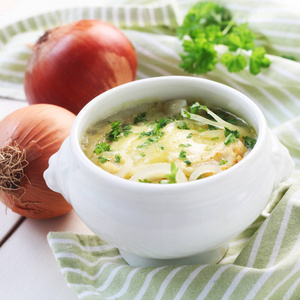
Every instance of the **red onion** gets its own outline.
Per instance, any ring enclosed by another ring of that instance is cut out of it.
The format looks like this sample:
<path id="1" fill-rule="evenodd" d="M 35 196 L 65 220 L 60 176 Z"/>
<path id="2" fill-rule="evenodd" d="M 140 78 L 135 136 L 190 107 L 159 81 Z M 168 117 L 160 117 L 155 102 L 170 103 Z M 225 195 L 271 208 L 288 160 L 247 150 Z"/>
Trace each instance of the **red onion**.
<path id="1" fill-rule="evenodd" d="M 110 24 L 97 20 L 82 20 L 80 21 L 57 27 L 46 32 L 37 42 L 33 47 L 33 51 L 26 68 L 24 82 L 25 93 L 29 104 L 44 103 L 48 103 L 61 106 L 77 114 L 82 108 L 86 104 L 95 97 L 103 92 L 121 84 L 135 80 L 137 65 L 137 57 L 133 46 L 126 36 L 117 28 Z"/>

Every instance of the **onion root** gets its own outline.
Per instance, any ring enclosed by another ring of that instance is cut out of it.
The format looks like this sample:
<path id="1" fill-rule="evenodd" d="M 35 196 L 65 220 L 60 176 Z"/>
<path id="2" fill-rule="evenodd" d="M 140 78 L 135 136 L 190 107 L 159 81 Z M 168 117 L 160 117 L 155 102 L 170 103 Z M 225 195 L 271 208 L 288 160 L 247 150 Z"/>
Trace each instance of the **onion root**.
<path id="1" fill-rule="evenodd" d="M 21 187 L 21 180 L 25 177 L 29 184 L 30 184 L 29 178 L 25 175 L 24 168 L 30 163 L 26 159 L 26 149 L 21 149 L 17 143 L 13 143 L 15 144 L 12 146 L 7 145 L 0 148 L 0 190 L 13 196 L 13 198 L 20 201 L 23 195 L 26 191 L 24 187 Z"/>

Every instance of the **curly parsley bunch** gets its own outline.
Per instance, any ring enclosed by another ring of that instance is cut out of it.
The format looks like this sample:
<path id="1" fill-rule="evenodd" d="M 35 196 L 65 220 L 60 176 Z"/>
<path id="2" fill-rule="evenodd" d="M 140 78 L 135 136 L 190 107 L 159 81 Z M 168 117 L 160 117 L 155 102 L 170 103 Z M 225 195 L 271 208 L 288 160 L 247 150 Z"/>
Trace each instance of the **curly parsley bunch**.
<path id="1" fill-rule="evenodd" d="M 214 47 L 216 45 L 224 45 L 228 47 L 228 51 L 221 56 L 220 60 L 227 68 L 229 72 L 238 72 L 245 69 L 248 64 L 250 73 L 256 75 L 264 68 L 268 67 L 271 63 L 269 59 L 265 56 L 266 52 L 265 47 L 255 47 L 255 35 L 248 27 L 247 23 L 238 25 L 234 21 L 229 10 L 224 7 L 211 2 L 200 2 L 193 6 L 184 18 L 182 26 L 178 27 L 177 34 L 182 41 L 182 45 L 185 53 L 180 55 L 182 60 L 180 67 L 189 73 L 200 74 L 206 73 L 213 70 L 219 61 L 218 54 Z M 243 54 L 241 50 L 253 50 L 250 58 Z"/>

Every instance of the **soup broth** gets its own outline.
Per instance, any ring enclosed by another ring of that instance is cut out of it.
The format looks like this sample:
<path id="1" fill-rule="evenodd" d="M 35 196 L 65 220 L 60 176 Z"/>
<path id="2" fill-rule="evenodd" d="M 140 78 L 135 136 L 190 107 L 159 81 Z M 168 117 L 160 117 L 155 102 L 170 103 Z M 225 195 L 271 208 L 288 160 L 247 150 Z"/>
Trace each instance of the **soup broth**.
<path id="1" fill-rule="evenodd" d="M 110 173 L 125 179 L 146 183 L 156 183 L 160 184 L 177 183 L 198 180 L 221 172 L 233 166 L 243 159 L 255 145 L 256 139 L 256 132 L 244 120 L 228 112 L 218 108 L 208 108 L 196 102 L 188 102 L 184 99 L 177 99 L 145 105 L 141 105 L 117 113 L 90 126 L 82 137 L 81 146 L 84 153 L 93 163 Z"/>

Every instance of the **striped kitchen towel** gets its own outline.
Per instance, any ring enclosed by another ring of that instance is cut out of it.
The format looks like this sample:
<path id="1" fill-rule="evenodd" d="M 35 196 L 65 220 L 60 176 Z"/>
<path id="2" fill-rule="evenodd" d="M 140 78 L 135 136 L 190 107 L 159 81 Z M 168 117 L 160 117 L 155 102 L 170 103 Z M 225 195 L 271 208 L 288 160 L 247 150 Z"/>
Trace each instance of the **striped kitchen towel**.
<path id="1" fill-rule="evenodd" d="M 198 299 L 277 299 L 300 299 L 300 183 L 289 184 L 285 183 L 276 192 L 273 197 L 274 207 L 269 212 L 265 211 L 252 225 L 236 238 L 230 242 L 227 254 L 219 264 L 209 265 L 197 265 L 150 267 L 132 267 L 126 264 L 115 247 L 106 243 L 94 235 L 79 235 L 71 233 L 52 232 L 48 234 L 48 240 L 56 259 L 69 287 L 74 290 L 79 299 L 185 299 L 189 300 Z"/>

